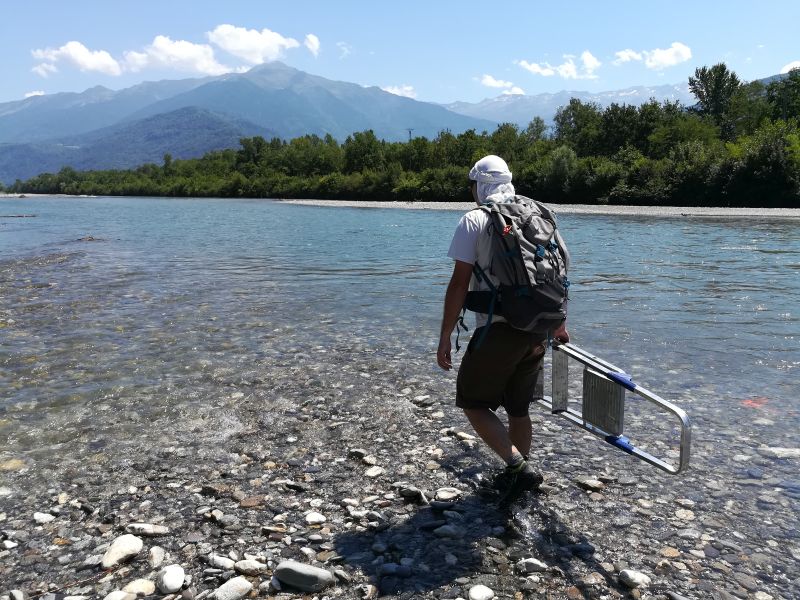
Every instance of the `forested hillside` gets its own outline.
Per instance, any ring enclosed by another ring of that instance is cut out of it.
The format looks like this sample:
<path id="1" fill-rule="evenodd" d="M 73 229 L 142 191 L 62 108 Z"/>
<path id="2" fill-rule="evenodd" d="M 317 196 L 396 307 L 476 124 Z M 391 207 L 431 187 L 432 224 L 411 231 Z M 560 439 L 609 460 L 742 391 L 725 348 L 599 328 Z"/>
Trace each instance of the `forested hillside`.
<path id="1" fill-rule="evenodd" d="M 309 198 L 448 201 L 469 200 L 466 172 L 476 159 L 491 152 L 508 160 L 519 192 L 547 202 L 651 205 L 800 207 L 800 69 L 765 86 L 759 82 L 744 84 L 723 64 L 698 69 L 688 83 L 698 102 L 692 107 L 652 101 L 639 106 L 613 104 L 606 108 L 574 99 L 558 111 L 552 131 L 537 117 L 526 128 L 504 123 L 490 133 L 471 130 L 455 136 L 445 130 L 433 139 L 417 137 L 405 142 L 382 142 L 371 130 L 353 134 L 341 145 L 332 137 L 303 136 L 289 141 L 259 137 L 241 139 L 241 149 L 213 152 L 194 160 L 174 160 L 167 154 L 161 165 L 147 164 L 134 170 L 79 172 L 69 169 L 16 182 L 10 191 L 79 194 Z"/>

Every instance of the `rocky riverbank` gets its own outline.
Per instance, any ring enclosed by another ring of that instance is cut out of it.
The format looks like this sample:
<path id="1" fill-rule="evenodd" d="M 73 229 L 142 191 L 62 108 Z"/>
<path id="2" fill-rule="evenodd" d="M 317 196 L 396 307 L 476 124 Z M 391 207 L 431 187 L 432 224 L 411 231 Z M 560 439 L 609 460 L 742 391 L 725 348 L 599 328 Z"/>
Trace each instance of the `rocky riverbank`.
<path id="1" fill-rule="evenodd" d="M 800 209 L 786 208 L 698 207 L 654 206 L 629 206 L 582 204 L 548 204 L 559 214 L 587 214 L 653 217 L 741 218 L 764 219 L 800 219 Z M 397 202 L 327 200 L 304 199 L 300 200 L 280 200 L 283 202 L 302 205 L 361 208 L 385 208 L 419 210 L 446 210 L 464 212 L 475 207 L 474 203 L 458 202 Z"/>
<path id="2" fill-rule="evenodd" d="M 796 521 L 800 484 L 770 479 L 764 470 L 797 458 L 751 449 L 746 478 L 726 477 L 709 471 L 700 442 L 694 469 L 677 478 L 661 474 L 535 410 L 536 458 L 547 476 L 542 493 L 506 509 L 485 481 L 499 465 L 474 438 L 462 415 L 451 405 L 452 379 L 413 361 L 425 360 L 342 341 L 335 348 L 289 348 L 262 369 L 245 372 L 209 368 L 208 375 L 219 388 L 219 403 L 203 427 L 195 427 L 189 416 L 143 426 L 140 446 L 117 454 L 112 443 L 103 449 L 64 445 L 70 461 L 33 465 L 17 458 L 0 462 L 0 598 L 104 598 L 125 600 L 148 595 L 164 598 L 440 598 L 644 598 L 787 599 L 798 597 L 800 548 Z M 239 422 L 230 434 L 220 435 L 221 423 Z M 759 523 L 746 516 L 755 512 L 764 516 Z"/>

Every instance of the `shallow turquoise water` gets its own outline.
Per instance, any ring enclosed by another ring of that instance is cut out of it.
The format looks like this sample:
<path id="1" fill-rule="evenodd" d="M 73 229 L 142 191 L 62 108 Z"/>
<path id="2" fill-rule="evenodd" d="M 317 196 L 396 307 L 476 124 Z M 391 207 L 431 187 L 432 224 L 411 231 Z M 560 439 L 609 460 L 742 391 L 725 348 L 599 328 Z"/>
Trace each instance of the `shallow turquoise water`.
<path id="1" fill-rule="evenodd" d="M 121 412 L 113 427 L 117 438 L 142 429 L 142 422 L 177 410 L 200 410 L 216 397 L 208 372 L 257 373 L 261 365 L 289 352 L 325 349 L 347 338 L 374 350 L 375 361 L 393 361 L 398 354 L 415 357 L 408 370 L 450 384 L 434 363 L 442 297 L 451 267 L 446 252 L 459 212 L 309 207 L 259 200 L 124 198 L 33 198 L 0 200 L 0 215 L 33 214 L 34 218 L 0 217 L 0 453 L 48 455 L 83 435 L 89 444 L 109 412 Z M 570 326 L 573 342 L 627 369 L 640 383 L 687 408 L 696 421 L 696 437 L 716 442 L 714 431 L 723 431 L 725 452 L 736 452 L 735 433 L 746 437 L 749 445 L 797 446 L 800 358 L 800 222 L 564 215 L 559 222 L 573 255 Z"/>

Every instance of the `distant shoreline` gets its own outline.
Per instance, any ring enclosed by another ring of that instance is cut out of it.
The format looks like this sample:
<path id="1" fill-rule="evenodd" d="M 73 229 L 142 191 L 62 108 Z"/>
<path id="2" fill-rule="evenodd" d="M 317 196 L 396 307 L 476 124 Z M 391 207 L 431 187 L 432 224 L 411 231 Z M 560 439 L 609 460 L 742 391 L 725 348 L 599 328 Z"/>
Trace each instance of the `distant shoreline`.
<path id="1" fill-rule="evenodd" d="M 695 217 L 718 218 L 737 218 L 750 217 L 766 219 L 800 219 L 800 208 L 718 207 L 652 206 L 567 204 L 545 203 L 559 214 L 614 215 L 652 217 Z M 474 203 L 462 202 L 427 202 L 377 201 L 263 198 L 263 200 L 288 204 L 327 207 L 347 207 L 354 208 L 455 211 L 464 212 L 474 207 Z M 88 196 L 84 195 L 74 196 L 66 194 L 16 194 L 0 193 L 0 199 L 19 199 L 43 197 L 75 198 L 102 197 L 113 198 L 117 196 Z M 231 200 L 234 198 L 218 198 L 222 200 Z M 260 198 L 249 198 L 254 201 Z"/>
<path id="2" fill-rule="evenodd" d="M 736 218 L 745 217 L 792 219 L 800 219 L 800 209 L 781 208 L 719 207 L 632 206 L 607 206 L 576 204 L 556 204 L 546 203 L 558 214 L 585 214 L 664 217 L 706 217 L 721 218 L 732 217 Z M 457 202 L 346 201 L 342 200 L 282 199 L 278 202 L 300 205 L 366 208 L 387 208 L 413 210 L 444 210 L 464 212 L 475 207 L 475 203 Z"/>

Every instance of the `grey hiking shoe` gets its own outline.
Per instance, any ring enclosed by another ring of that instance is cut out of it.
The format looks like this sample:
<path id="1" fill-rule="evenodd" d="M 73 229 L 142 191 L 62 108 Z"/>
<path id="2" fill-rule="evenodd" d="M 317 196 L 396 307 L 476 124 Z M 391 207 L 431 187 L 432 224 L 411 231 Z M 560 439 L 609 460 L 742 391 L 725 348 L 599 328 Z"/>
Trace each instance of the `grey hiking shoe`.
<path id="1" fill-rule="evenodd" d="M 528 491 L 536 491 L 543 482 L 543 477 L 533 469 L 527 461 L 524 461 L 518 465 L 508 466 L 497 478 L 494 483 L 501 493 L 501 502 L 512 502 Z"/>

